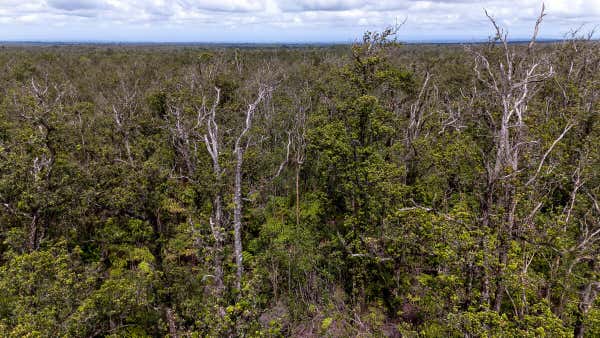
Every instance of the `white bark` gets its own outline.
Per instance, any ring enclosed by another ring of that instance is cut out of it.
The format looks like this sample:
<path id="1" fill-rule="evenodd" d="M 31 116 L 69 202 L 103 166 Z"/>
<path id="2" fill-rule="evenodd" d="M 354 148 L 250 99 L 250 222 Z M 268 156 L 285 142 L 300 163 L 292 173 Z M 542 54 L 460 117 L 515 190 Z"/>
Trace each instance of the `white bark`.
<path id="1" fill-rule="evenodd" d="M 242 168 L 245 150 L 247 149 L 247 140 L 246 136 L 252 126 L 252 122 L 258 105 L 273 89 L 268 86 L 261 86 L 259 92 L 255 101 L 249 105 L 246 112 L 245 125 L 236 140 L 234 148 L 234 153 L 236 161 L 234 175 L 235 176 L 234 189 L 234 252 L 237 270 L 236 273 L 236 288 L 241 291 L 241 284 L 243 273 L 243 258 L 242 235 L 242 183 Z"/>
<path id="2" fill-rule="evenodd" d="M 213 250 L 215 275 L 216 295 L 220 294 L 224 290 L 223 277 L 223 262 L 222 254 L 224 238 L 223 231 L 224 227 L 223 220 L 221 181 L 223 172 L 220 162 L 220 142 L 218 125 L 216 122 L 216 109 L 220 100 L 220 89 L 215 86 L 216 98 L 207 116 L 206 123 L 207 133 L 203 137 L 205 145 L 213 163 L 213 172 L 216 181 L 215 188 L 215 193 L 213 197 L 213 211 L 210 220 L 210 226 L 215 244 Z M 198 125 L 200 122 L 200 118 L 198 118 Z"/>

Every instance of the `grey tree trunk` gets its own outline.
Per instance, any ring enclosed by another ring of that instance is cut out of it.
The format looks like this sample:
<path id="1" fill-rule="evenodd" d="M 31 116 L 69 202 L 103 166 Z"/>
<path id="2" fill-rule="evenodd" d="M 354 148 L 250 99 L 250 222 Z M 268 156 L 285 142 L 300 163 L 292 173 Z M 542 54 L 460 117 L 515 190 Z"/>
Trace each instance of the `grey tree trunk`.
<path id="1" fill-rule="evenodd" d="M 216 191 L 213 197 L 213 208 L 212 215 L 210 219 L 210 226 L 214 241 L 213 250 L 214 272 L 215 287 L 214 294 L 218 296 L 224 291 L 223 275 L 223 259 L 222 255 L 224 238 L 223 233 L 223 216 L 221 179 L 223 171 L 220 165 L 220 148 L 219 129 L 216 120 L 216 110 L 217 106 L 220 101 L 220 89 L 215 86 L 216 97 L 215 101 L 207 117 L 206 125 L 208 133 L 204 137 L 204 143 L 213 163 L 213 172 L 215 176 L 216 184 Z"/>
<path id="2" fill-rule="evenodd" d="M 234 190 L 234 252 L 237 269 L 236 274 L 236 286 L 238 290 L 241 290 L 241 283 L 243 272 L 243 262 L 241 233 L 242 229 L 242 202 L 241 193 L 242 177 L 243 151 L 240 147 L 236 147 L 235 151 L 236 155 L 235 177 Z"/>
<path id="3" fill-rule="evenodd" d="M 243 129 L 240 133 L 236 140 L 234 148 L 234 154 L 236 157 L 234 191 L 234 252 L 237 269 L 236 274 L 236 286 L 238 290 L 241 290 L 243 271 L 243 250 L 241 237 L 242 225 L 242 199 L 241 194 L 243 157 L 248 145 L 246 135 L 251 129 L 254 115 L 258 105 L 273 89 L 268 86 L 261 86 L 259 92 L 255 101 L 249 105 L 246 114 L 245 124 Z"/>

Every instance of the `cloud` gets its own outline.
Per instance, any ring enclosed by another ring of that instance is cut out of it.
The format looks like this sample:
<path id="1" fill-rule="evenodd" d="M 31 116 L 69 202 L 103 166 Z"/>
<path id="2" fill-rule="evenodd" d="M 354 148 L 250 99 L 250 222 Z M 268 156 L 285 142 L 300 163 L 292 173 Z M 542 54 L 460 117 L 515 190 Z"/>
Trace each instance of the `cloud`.
<path id="1" fill-rule="evenodd" d="M 228 12 L 252 12 L 264 10 L 266 2 L 257 0 L 221 0 L 217 1 L 213 0 L 180 0 L 179 3 L 184 9 L 197 10 Z"/>
<path id="2" fill-rule="evenodd" d="M 298 12 L 307 11 L 340 11 L 364 8 L 370 1 L 350 0 L 301 0 L 295 1 L 291 1 L 283 1 L 279 4 L 281 9 L 285 11 L 300 11 Z"/>
<path id="3" fill-rule="evenodd" d="M 390 10 L 398 10 L 408 8 L 411 1 L 391 0 L 295 0 L 286 0 L 278 2 L 280 9 L 285 12 L 321 11 L 328 12 L 356 10 L 373 10 L 377 11 Z"/>
<path id="4" fill-rule="evenodd" d="M 99 0 L 76 0 L 78 1 L 70 0 L 48 0 L 47 3 L 49 7 L 61 10 L 69 11 L 86 10 L 99 9 L 103 9 L 107 7 L 105 3 Z"/>
<path id="5" fill-rule="evenodd" d="M 402 28 L 400 38 L 411 40 L 443 38 L 467 39 L 471 38 L 484 39 L 492 32 L 483 12 L 484 7 L 502 24 L 506 26 L 512 36 L 523 37 L 528 35 L 534 20 L 541 7 L 541 0 L 175 0 L 0 0 L 0 40 L 15 39 L 37 39 L 46 38 L 54 40 L 69 39 L 99 40 L 210 41 L 293 41 L 326 40 L 347 41 L 358 37 L 362 31 L 377 29 L 408 18 L 406 25 Z M 542 36 L 557 37 L 582 23 L 600 23 L 600 0 L 546 0 L 547 16 L 541 32 Z"/>

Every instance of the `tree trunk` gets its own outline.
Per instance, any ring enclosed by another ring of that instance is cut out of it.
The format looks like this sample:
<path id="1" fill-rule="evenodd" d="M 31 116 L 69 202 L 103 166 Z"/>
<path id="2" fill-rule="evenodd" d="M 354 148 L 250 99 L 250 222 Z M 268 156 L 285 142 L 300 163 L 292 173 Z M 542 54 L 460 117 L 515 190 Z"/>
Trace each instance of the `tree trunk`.
<path id="1" fill-rule="evenodd" d="M 243 272 L 242 240 L 241 236 L 242 226 L 242 198 L 241 194 L 242 176 L 242 168 L 244 152 L 248 145 L 247 141 L 245 138 L 246 134 L 250 131 L 253 117 L 258 105 L 272 89 L 269 87 L 261 87 L 255 101 L 249 105 L 246 113 L 246 117 L 244 129 L 240 133 L 235 143 L 234 149 L 234 153 L 236 157 L 234 192 L 234 252 L 237 268 L 236 277 L 236 287 L 241 292 L 241 284 Z"/>
<path id="2" fill-rule="evenodd" d="M 38 240 L 39 242 L 38 233 L 38 212 L 37 209 L 34 213 L 32 220 L 30 224 L 29 230 L 28 247 L 29 251 L 34 251 L 38 249 Z"/>
<path id="3" fill-rule="evenodd" d="M 215 289 L 214 294 L 219 297 L 224 289 L 223 276 L 222 252 L 223 248 L 223 238 L 221 230 L 222 228 L 222 200 L 220 190 L 214 198 L 213 203 L 214 213 L 214 221 L 211 221 L 211 229 L 215 243 L 214 242 L 213 253 Z"/>
<path id="4" fill-rule="evenodd" d="M 166 318 L 168 323 L 169 331 L 169 337 L 172 338 L 178 338 L 176 322 L 175 321 L 175 316 L 174 311 L 170 308 L 166 308 Z"/>
<path id="5" fill-rule="evenodd" d="M 243 271 L 242 240 L 241 242 L 242 220 L 242 205 L 241 192 L 242 176 L 243 152 L 242 148 L 238 146 L 235 151 L 236 155 L 235 177 L 234 196 L 234 253 L 237 267 L 236 280 L 236 286 L 238 290 L 241 290 L 241 283 Z"/>
<path id="6" fill-rule="evenodd" d="M 300 221 L 300 200 L 299 183 L 300 167 L 301 166 L 297 165 L 296 170 L 295 184 L 296 194 L 296 225 L 298 228 Z"/>
<path id="7" fill-rule="evenodd" d="M 482 272 L 483 276 L 481 297 L 481 301 L 484 306 L 489 307 L 490 305 L 490 264 L 486 247 L 489 239 L 486 233 L 481 238 L 480 246 L 483 253 L 483 261 Z M 493 179 L 488 179 L 488 183 L 483 200 L 481 200 L 480 205 L 482 212 L 482 226 L 485 232 L 489 231 L 491 228 L 491 218 L 493 198 L 494 184 Z"/>
<path id="8" fill-rule="evenodd" d="M 517 201 L 515 197 L 516 191 L 515 187 L 510 183 L 506 183 L 509 185 L 505 187 L 505 210 L 506 216 L 502 226 L 499 230 L 499 251 L 498 253 L 499 265 L 496 278 L 496 285 L 495 296 L 493 306 L 494 311 L 499 312 L 501 308 L 502 303 L 505 290 L 505 282 L 504 278 L 506 266 L 508 262 L 508 254 L 515 224 L 515 216 Z"/>
<path id="9" fill-rule="evenodd" d="M 594 282 L 587 284 L 584 288 L 582 294 L 580 303 L 576 315 L 576 319 L 574 331 L 574 338 L 583 338 L 585 332 L 584 319 L 589 310 L 593 305 L 596 299 L 598 291 L 600 288 L 600 283 Z"/>

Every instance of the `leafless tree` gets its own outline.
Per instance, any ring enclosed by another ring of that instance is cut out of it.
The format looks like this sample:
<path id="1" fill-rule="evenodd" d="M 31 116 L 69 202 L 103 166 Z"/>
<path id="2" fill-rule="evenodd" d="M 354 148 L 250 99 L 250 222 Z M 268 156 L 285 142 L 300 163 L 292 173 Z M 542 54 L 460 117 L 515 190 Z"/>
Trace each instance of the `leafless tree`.
<path id="1" fill-rule="evenodd" d="M 221 99 L 220 88 L 214 87 L 215 94 L 210 107 L 207 99 L 203 95 L 201 105 L 195 108 L 194 116 L 190 117 L 185 111 L 185 107 L 179 102 L 169 102 L 167 109 L 168 113 L 165 117 L 173 147 L 184 163 L 184 168 L 179 177 L 184 178 L 188 181 L 194 183 L 198 166 L 198 151 L 204 147 L 210 155 L 215 183 L 215 190 L 212 200 L 212 213 L 208 220 L 213 240 L 212 250 L 214 274 L 210 276 L 214 281 L 213 295 L 220 296 L 224 289 L 223 252 L 225 237 L 225 227 L 223 217 L 223 195 L 221 184 L 223 173 L 221 158 L 222 153 L 221 148 L 223 140 L 216 121 L 217 109 Z M 200 87 L 195 78 L 189 79 L 190 87 Z M 193 222 L 189 222 L 193 228 Z"/>
<path id="2" fill-rule="evenodd" d="M 306 138 L 307 120 L 307 110 L 311 108 L 301 105 L 298 109 L 294 122 L 294 126 L 291 132 L 294 156 L 293 156 L 295 167 L 295 184 L 296 206 L 296 225 L 299 226 L 300 222 L 300 173 L 306 157 L 306 150 L 307 142 Z"/>
<path id="3" fill-rule="evenodd" d="M 215 292 L 218 296 L 224 289 L 223 251 L 225 243 L 226 226 L 224 216 L 224 199 L 222 187 L 225 172 L 224 155 L 226 144 L 223 131 L 220 127 L 218 119 L 218 109 L 221 102 L 221 89 L 214 86 L 214 97 L 210 106 L 206 98 L 202 98 L 202 103 L 196 110 L 196 115 L 193 122 L 186 118 L 182 107 L 175 105 L 169 105 L 169 128 L 173 145 L 184 161 L 186 169 L 186 178 L 190 179 L 196 175 L 197 163 L 196 153 L 199 148 L 198 144 L 203 143 L 210 157 L 216 187 L 212 202 L 212 213 L 209 220 L 209 224 L 214 242 L 213 248 Z M 267 85 L 260 85 L 257 95 L 253 102 L 249 104 L 245 113 L 244 123 L 233 145 L 234 164 L 233 201 L 234 254 L 236 265 L 236 287 L 240 290 L 243 272 L 242 223 L 243 202 L 242 195 L 242 183 L 244 155 L 250 144 L 249 134 L 252 127 L 253 120 L 260 103 L 266 100 L 273 90 L 273 86 Z"/>
<path id="4" fill-rule="evenodd" d="M 136 80 L 131 84 L 127 84 L 125 78 L 120 78 L 118 87 L 114 93 L 108 95 L 114 103 L 110 107 L 116 126 L 116 130 L 121 136 L 123 140 L 123 144 L 128 163 L 133 166 L 134 160 L 131 149 L 131 138 L 130 131 L 132 120 L 137 112 L 139 101 L 139 91 L 138 80 Z"/>
<path id="5" fill-rule="evenodd" d="M 569 225 L 573 223 L 578 224 L 577 231 L 578 237 L 574 244 L 570 246 L 556 249 L 558 253 L 550 269 L 555 276 L 562 263 L 565 267 L 563 278 L 574 279 L 576 266 L 583 263 L 589 265 L 594 273 L 600 273 L 600 261 L 597 257 L 599 250 L 598 243 L 600 243 L 600 201 L 597 195 L 599 191 L 597 186 L 590 186 L 589 181 L 583 174 L 587 165 L 586 161 L 588 154 L 584 153 L 579 162 L 578 166 L 572 176 L 572 188 L 569 201 L 565 206 L 559 219 L 562 224 L 562 232 L 566 234 L 569 230 Z M 577 279 L 585 281 L 579 293 L 579 302 L 576 315 L 576 320 L 574 333 L 575 337 L 583 337 L 585 329 L 583 320 L 596 299 L 600 288 L 600 281 L 594 278 L 588 278 L 577 275 Z M 557 311 L 562 312 L 566 302 L 568 289 L 561 289 Z M 576 204 L 587 205 L 587 207 L 576 212 L 575 208 Z"/>
<path id="6" fill-rule="evenodd" d="M 223 259 L 222 254 L 224 243 L 223 204 L 223 199 L 221 187 L 221 182 L 223 174 L 223 170 L 221 164 L 221 146 L 222 142 L 219 131 L 219 127 L 216 121 L 216 112 L 220 99 L 220 89 L 215 86 L 215 99 L 210 109 L 206 114 L 206 106 L 203 102 L 202 110 L 205 114 L 206 134 L 203 135 L 203 141 L 213 163 L 213 172 L 216 182 L 216 191 L 213 197 L 213 210 L 209 222 L 215 245 L 214 246 L 215 281 L 217 294 L 220 294 L 224 288 L 223 279 Z M 204 118 L 199 112 L 197 120 L 197 126 L 201 123 Z"/>
<path id="7" fill-rule="evenodd" d="M 40 242 L 44 237 L 48 226 L 47 221 L 42 224 L 41 216 L 44 206 L 43 197 L 51 188 L 51 178 L 56 156 L 56 148 L 52 138 L 55 128 L 52 122 L 52 115 L 62 112 L 62 100 L 67 90 L 67 85 L 53 84 L 46 73 L 41 79 L 31 78 L 30 84 L 23 87 L 24 94 L 34 98 L 33 106 L 17 101 L 16 96 L 13 103 L 19 111 L 19 117 L 25 121 L 31 123 L 41 140 L 41 146 L 31 164 L 31 174 L 33 178 L 33 187 L 40 198 L 36 202 L 27 216 L 31 220 L 29 226 L 27 248 L 31 250 L 37 250 Z M 6 204 L 10 210 L 15 209 Z"/>
<path id="8" fill-rule="evenodd" d="M 259 104 L 273 91 L 273 87 L 269 85 L 261 85 L 255 100 L 249 104 L 245 116 L 245 120 L 243 128 L 236 139 L 233 152 L 236 160 L 235 164 L 234 175 L 235 179 L 234 186 L 234 251 L 237 269 L 236 288 L 241 291 L 241 284 L 243 272 L 243 251 L 241 238 L 242 234 L 242 198 L 241 194 L 242 186 L 242 167 L 244 158 L 244 154 L 249 144 L 248 134 L 252 126 L 253 119 Z"/>
<path id="9" fill-rule="evenodd" d="M 524 152 L 532 150 L 532 144 L 540 144 L 540 140 L 535 140 L 530 137 L 526 121 L 529 114 L 529 103 L 544 83 L 554 75 L 554 69 L 548 55 L 538 51 L 534 52 L 541 22 L 546 14 L 543 7 L 536 21 L 531 39 L 526 46 L 509 43 L 508 35 L 486 11 L 487 16 L 495 30 L 495 35 L 486 53 L 470 48 L 475 58 L 474 70 L 479 83 L 483 84 L 493 102 L 500 107 L 500 115 L 487 110 L 486 114 L 494 136 L 494 151 L 486 161 L 487 180 L 486 185 L 486 193 L 482 202 L 482 224 L 486 227 L 492 226 L 493 205 L 499 205 L 503 213 L 496 227 L 498 238 L 498 268 L 496 272 L 495 295 L 492 308 L 499 312 L 506 289 L 504 283 L 504 268 L 507 264 L 509 245 L 512 238 L 522 230 L 517 228 L 523 223 L 517 215 L 519 200 L 516 196 L 518 192 L 517 180 L 524 179 L 524 186 L 530 186 L 537 180 L 548 156 L 573 126 L 571 122 L 567 123 L 563 129 L 541 156 L 534 160 L 524 161 Z M 486 275 L 484 279 L 484 303 L 488 290 L 486 283 L 490 278 Z M 539 207 L 532 210 L 533 215 L 538 211 Z"/>

